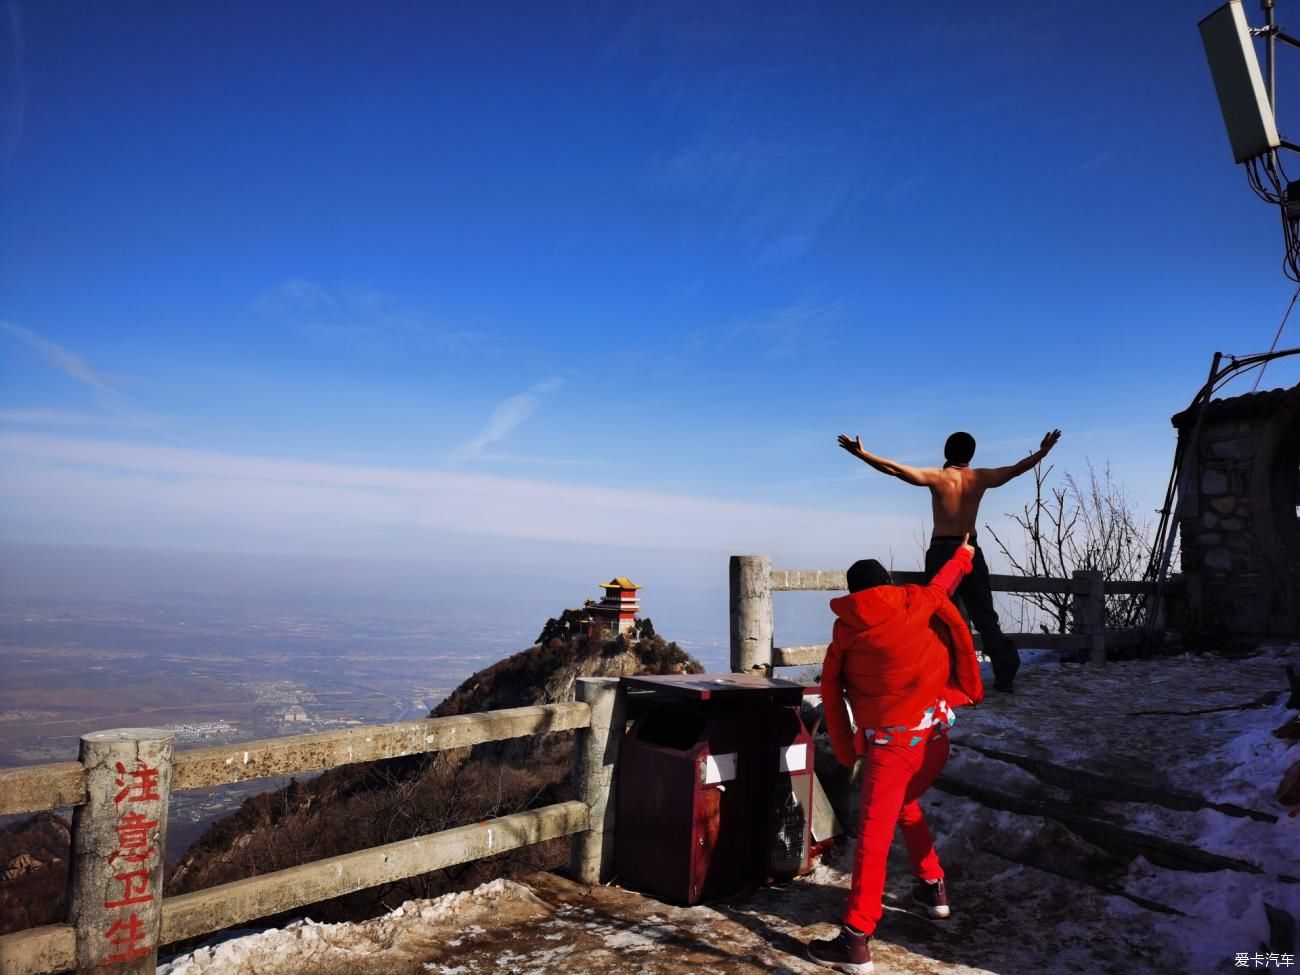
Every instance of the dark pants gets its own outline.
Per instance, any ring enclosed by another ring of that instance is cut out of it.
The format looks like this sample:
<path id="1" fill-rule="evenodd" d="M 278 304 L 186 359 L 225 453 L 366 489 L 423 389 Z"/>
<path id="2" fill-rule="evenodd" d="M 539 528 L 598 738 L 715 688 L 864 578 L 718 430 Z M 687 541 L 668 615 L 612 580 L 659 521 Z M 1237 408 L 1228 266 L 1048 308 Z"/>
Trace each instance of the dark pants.
<path id="1" fill-rule="evenodd" d="M 993 601 L 987 564 L 980 548 L 976 545 L 971 572 L 959 584 L 954 597 L 982 639 L 984 651 L 991 663 L 996 687 L 1006 689 L 1010 687 L 1020 664 L 1019 654 L 1014 644 L 1001 630 Z M 955 553 L 961 543 L 961 538 L 952 536 L 934 536 L 926 553 L 925 566 L 927 577 L 931 578 Z M 976 543 L 972 535 L 971 544 Z"/>

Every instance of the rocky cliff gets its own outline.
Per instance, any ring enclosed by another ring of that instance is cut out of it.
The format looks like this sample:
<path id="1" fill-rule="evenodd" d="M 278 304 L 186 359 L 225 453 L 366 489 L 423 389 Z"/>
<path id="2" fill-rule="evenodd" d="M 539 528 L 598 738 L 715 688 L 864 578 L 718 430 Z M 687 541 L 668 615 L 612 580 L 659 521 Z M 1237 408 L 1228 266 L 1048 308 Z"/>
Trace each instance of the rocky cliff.
<path id="1" fill-rule="evenodd" d="M 66 892 L 70 843 L 70 827 L 67 819 L 52 812 L 43 812 L 0 829 L 0 934 L 63 921 L 66 915 Z"/>

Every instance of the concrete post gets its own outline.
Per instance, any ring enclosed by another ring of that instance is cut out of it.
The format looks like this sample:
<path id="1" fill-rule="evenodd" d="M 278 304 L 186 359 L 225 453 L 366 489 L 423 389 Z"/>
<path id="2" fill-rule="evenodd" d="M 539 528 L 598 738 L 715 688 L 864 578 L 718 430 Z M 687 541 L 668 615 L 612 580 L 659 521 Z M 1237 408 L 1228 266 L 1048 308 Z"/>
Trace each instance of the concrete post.
<path id="1" fill-rule="evenodd" d="M 1075 570 L 1071 576 L 1076 580 L 1085 580 L 1088 584 L 1087 594 L 1076 594 L 1073 601 L 1073 607 L 1075 631 L 1088 638 L 1089 661 L 1093 663 L 1104 663 L 1106 659 L 1105 638 L 1105 609 L 1104 576 L 1100 570 Z"/>
<path id="2" fill-rule="evenodd" d="M 1105 622 L 1106 618 L 1105 605 L 1104 576 L 1100 570 L 1091 570 L 1088 575 L 1090 585 L 1089 592 L 1089 602 L 1093 609 L 1095 625 L 1090 648 L 1090 662 L 1096 664 L 1104 664 L 1106 659 Z"/>
<path id="3" fill-rule="evenodd" d="M 573 775 L 576 797 L 590 809 L 589 830 L 573 835 L 570 869 L 575 879 L 588 884 L 604 883 L 612 876 L 614 867 L 616 794 L 615 783 L 618 756 L 625 730 L 626 718 L 625 696 L 618 678 L 577 678 L 575 698 L 591 707 L 591 726 L 575 732 Z"/>
<path id="4" fill-rule="evenodd" d="M 74 809 L 70 893 L 70 922 L 76 931 L 77 975 L 154 975 L 160 935 L 166 828 L 175 734 L 157 729 L 119 729 L 83 735 L 79 755 L 86 772 L 88 801 Z"/>
<path id="5" fill-rule="evenodd" d="M 765 555 L 731 556 L 729 567 L 730 613 L 730 663 L 733 672 L 770 674 L 772 670 L 773 648 L 773 619 L 771 581 L 771 558 Z"/>

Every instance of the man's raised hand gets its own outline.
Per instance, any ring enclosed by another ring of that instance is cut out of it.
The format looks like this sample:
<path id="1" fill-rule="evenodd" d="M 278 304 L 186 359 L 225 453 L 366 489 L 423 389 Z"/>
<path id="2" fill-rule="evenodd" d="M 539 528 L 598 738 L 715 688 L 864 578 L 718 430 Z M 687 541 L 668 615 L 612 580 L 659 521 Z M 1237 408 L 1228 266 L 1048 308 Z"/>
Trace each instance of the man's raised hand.
<path id="1" fill-rule="evenodd" d="M 970 544 L 969 540 L 970 538 L 970 533 L 966 532 L 963 536 L 960 546 L 961 549 L 965 550 L 973 557 L 976 551 L 974 546 Z"/>
<path id="2" fill-rule="evenodd" d="M 1062 432 L 1058 429 L 1054 429 L 1046 434 L 1042 440 L 1040 447 L 1041 452 L 1045 454 L 1051 450 L 1059 440 Z"/>
<path id="3" fill-rule="evenodd" d="M 851 439 L 846 435 L 841 434 L 838 438 L 839 446 L 852 454 L 860 457 L 863 450 L 859 437 L 856 436 Z"/>

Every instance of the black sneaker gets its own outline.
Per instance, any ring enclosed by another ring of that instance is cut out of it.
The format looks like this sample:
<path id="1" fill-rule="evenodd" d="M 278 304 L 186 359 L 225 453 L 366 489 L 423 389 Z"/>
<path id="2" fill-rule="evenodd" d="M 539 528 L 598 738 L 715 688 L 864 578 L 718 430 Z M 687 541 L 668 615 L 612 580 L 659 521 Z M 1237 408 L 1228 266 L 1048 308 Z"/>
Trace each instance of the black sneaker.
<path id="1" fill-rule="evenodd" d="M 849 975 L 865 975 L 872 972 L 874 968 L 869 945 L 870 939 L 867 935 L 855 932 L 842 925 L 840 931 L 834 939 L 814 941 L 808 945 L 808 957 L 818 964 Z"/>
<path id="2" fill-rule="evenodd" d="M 912 898 L 914 902 L 925 907 L 930 918 L 948 918 L 950 914 L 946 890 L 946 885 L 943 878 L 933 882 L 917 881 L 913 887 Z"/>

